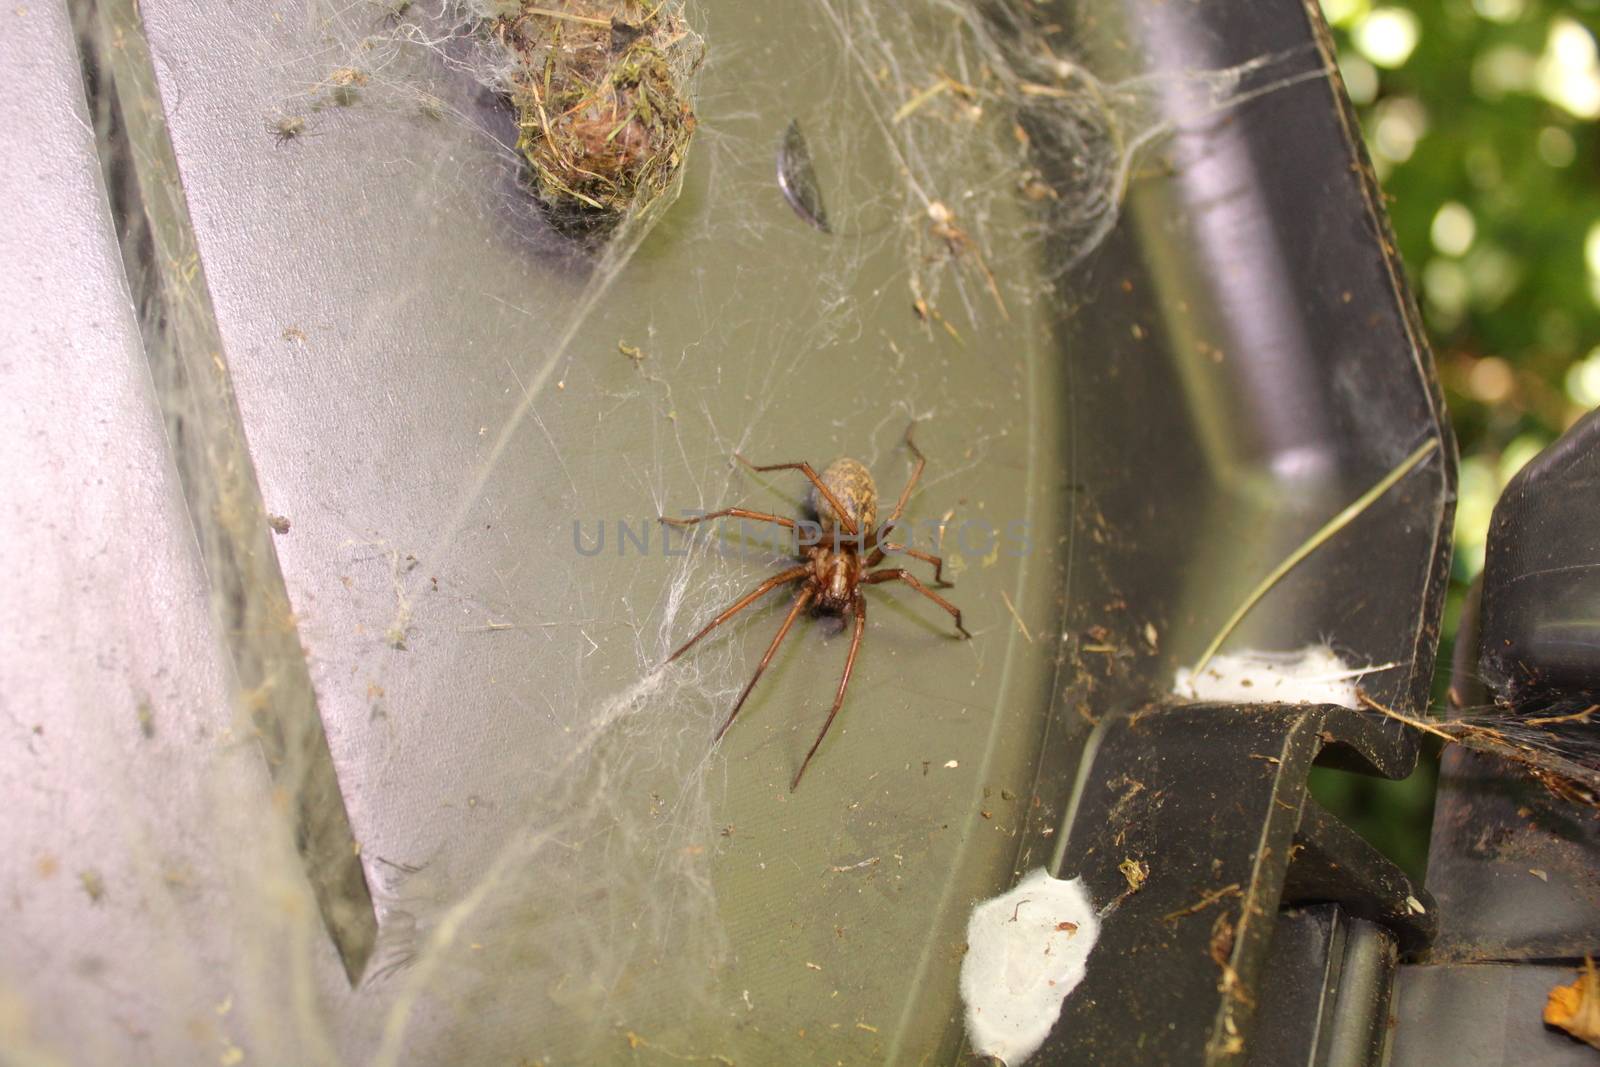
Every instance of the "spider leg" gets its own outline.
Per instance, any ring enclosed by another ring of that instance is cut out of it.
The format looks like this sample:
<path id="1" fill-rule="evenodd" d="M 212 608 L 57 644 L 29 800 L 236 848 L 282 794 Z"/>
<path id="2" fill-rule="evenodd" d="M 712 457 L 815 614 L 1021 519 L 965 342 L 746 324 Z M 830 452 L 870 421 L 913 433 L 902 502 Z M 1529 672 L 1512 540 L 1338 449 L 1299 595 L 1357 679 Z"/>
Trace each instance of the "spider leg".
<path id="1" fill-rule="evenodd" d="M 864 565 L 867 569 L 876 566 L 882 562 L 887 552 L 891 551 L 901 553 L 934 565 L 936 583 L 946 587 L 953 584 L 942 579 L 942 558 L 892 542 L 882 542 L 872 553 Z"/>
<path id="2" fill-rule="evenodd" d="M 686 526 L 722 517 L 731 516 L 773 523 L 791 529 L 796 527 L 795 520 L 779 516 L 736 507 L 730 507 L 706 514 L 685 518 L 671 518 L 664 516 L 658 517 L 661 523 L 677 526 Z"/>
<path id="3" fill-rule="evenodd" d="M 791 792 L 796 789 L 811 760 L 841 708 L 863 635 L 866 622 L 866 610 L 865 599 L 858 589 L 852 604 L 856 619 L 854 631 L 847 659 L 832 708 L 820 732 L 805 757 L 791 784 Z"/>
<path id="4" fill-rule="evenodd" d="M 884 523 L 880 525 L 874 537 L 875 541 L 883 536 L 900 518 L 912 492 L 920 479 L 926 464 L 926 458 L 913 441 L 912 433 L 916 424 L 914 420 L 906 430 L 905 443 L 916 458 L 916 466 L 901 493 L 893 510 Z"/>
<path id="5" fill-rule="evenodd" d="M 766 580 L 722 612 L 686 643 L 673 652 L 666 662 L 670 664 L 718 626 L 727 621 L 743 609 L 776 587 L 799 579 L 807 573 L 807 567 L 797 566 L 784 571 Z"/>
<path id="6" fill-rule="evenodd" d="M 807 462 L 772 464 L 774 465 L 755 465 L 736 452 L 734 457 L 751 470 L 757 472 L 768 472 L 780 470 L 799 470 L 806 476 L 833 508 L 835 513 L 847 528 L 846 532 L 853 536 L 859 534 L 854 522 L 842 504 L 832 491 L 825 485 L 812 467 Z"/>
<path id="7" fill-rule="evenodd" d="M 801 592 L 749 681 L 744 688 L 727 718 L 718 731 L 713 743 L 719 742 L 732 724 L 735 718 L 800 613 L 812 599 L 813 591 L 808 587 Z"/>
<path id="8" fill-rule="evenodd" d="M 970 639 L 972 635 L 963 627 L 961 610 L 929 589 L 905 569 L 887 569 L 868 573 L 861 579 L 863 583 L 872 584 L 894 581 L 902 581 L 937 604 L 954 617 L 956 629 L 966 638 Z"/>

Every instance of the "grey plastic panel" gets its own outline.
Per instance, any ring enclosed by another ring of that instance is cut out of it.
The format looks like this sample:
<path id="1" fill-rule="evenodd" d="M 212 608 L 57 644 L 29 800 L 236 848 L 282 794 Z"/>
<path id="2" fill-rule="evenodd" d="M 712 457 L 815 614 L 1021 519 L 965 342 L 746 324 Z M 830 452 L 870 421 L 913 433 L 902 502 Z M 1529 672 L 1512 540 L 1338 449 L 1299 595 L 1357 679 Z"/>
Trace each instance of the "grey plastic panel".
<path id="1" fill-rule="evenodd" d="M 545 1055 L 571 1063 L 618 1056 L 630 1042 L 761 1056 L 922 1054 L 947 1042 L 966 904 L 1003 883 L 1026 802 L 1049 679 L 1066 486 L 1051 466 L 1058 446 L 1038 407 L 1060 390 L 1044 304 L 988 312 L 958 338 L 911 313 L 904 249 L 867 231 L 886 219 L 854 210 L 855 234 L 829 238 L 797 220 L 778 192 L 772 161 L 778 135 L 852 59 L 816 13 L 789 16 L 818 59 L 753 115 L 731 95 L 793 47 L 751 10 L 719 10 L 714 28 L 729 45 L 702 77 L 704 132 L 682 198 L 619 274 L 552 241 L 528 203 L 501 143 L 506 115 L 434 51 L 382 63 L 362 55 L 365 8 L 338 26 L 261 6 L 234 8 L 225 24 L 192 3 L 141 4 L 153 81 L 148 99 L 133 80 L 121 106 L 160 110 L 130 134 L 145 196 L 180 182 L 186 211 L 156 220 L 156 247 L 192 248 L 205 284 L 162 283 L 159 311 L 181 342 L 214 326 L 266 513 L 288 520 L 274 547 L 381 922 L 379 951 L 364 983 L 351 995 L 325 942 L 313 913 L 284 920 L 258 899 L 232 900 L 223 923 L 255 951 L 260 996 L 233 1008 L 255 1028 L 249 1055 L 285 1063 L 326 1053 L 407 1062 Z M 776 623 L 769 606 L 664 676 L 654 668 L 708 614 L 772 569 L 770 552 L 748 560 L 617 552 L 616 522 L 650 530 L 657 513 L 733 502 L 792 514 L 804 483 L 734 473 L 733 450 L 767 461 L 854 455 L 875 469 L 887 504 L 911 470 L 900 439 L 913 416 L 931 467 L 908 515 L 1028 519 L 1033 555 L 955 545 L 948 553 L 974 642 L 954 642 L 947 618 L 908 592 L 877 596 L 848 708 L 798 793 L 786 786 L 827 708 L 845 648 L 816 625 L 794 637 L 720 752 L 708 758 L 710 734 Z M 344 63 L 367 63 L 368 80 L 350 107 L 321 108 L 319 87 Z M 611 526 L 605 554 L 586 557 L 574 543 L 574 522 Z M 305 135 L 281 144 L 268 127 L 285 112 L 307 117 Z M 853 182 L 893 182 L 890 160 L 863 160 Z M 867 124 L 866 114 L 817 119 L 819 147 L 846 140 L 826 122 Z M 178 174 L 154 165 L 169 139 Z M 645 350 L 638 366 L 619 351 L 619 340 Z M 284 1014 L 290 995 L 317 1010 Z"/>
<path id="2" fill-rule="evenodd" d="M 1510 1064 L 1526 1067 L 1577 1067 L 1593 1063 L 1594 1050 L 1542 1024 L 1541 1015 L 1548 991 L 1556 985 L 1570 983 L 1578 973 L 1571 967 L 1522 965 L 1464 964 L 1401 967 L 1392 1012 L 1395 1020 L 1388 1067 L 1431 1067 L 1443 1063 L 1465 1067 L 1499 1067 Z"/>
<path id="3" fill-rule="evenodd" d="M 212 625 L 205 582 L 124 278 L 70 23 L 60 4 L 8 6 L 0 15 L 0 201 L 8 205 L 0 245 L 0 553 L 8 573 L 0 622 L 0 883 L 0 1059 L 8 1063 L 213 1063 L 246 1039 L 225 1004 L 243 985 L 232 935 L 216 918 L 230 907 L 223 886 L 236 848 L 272 850 L 270 804 L 264 768 L 233 715 L 228 668 Z M 205 814 L 219 806 L 239 816 L 227 827 Z"/>

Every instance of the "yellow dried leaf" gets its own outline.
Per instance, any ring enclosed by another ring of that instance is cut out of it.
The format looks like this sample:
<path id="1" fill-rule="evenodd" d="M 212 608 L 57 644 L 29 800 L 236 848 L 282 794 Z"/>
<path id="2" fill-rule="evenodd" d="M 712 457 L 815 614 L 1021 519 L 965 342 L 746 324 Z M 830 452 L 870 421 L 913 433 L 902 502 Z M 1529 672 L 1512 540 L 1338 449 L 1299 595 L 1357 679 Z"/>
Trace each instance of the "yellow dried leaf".
<path id="1" fill-rule="evenodd" d="M 1543 1020 L 1546 1025 L 1560 1028 L 1578 1040 L 1600 1050 L 1600 975 L 1592 958 L 1586 958 L 1584 970 L 1573 984 L 1557 986 L 1550 991 L 1543 1013 Z"/>

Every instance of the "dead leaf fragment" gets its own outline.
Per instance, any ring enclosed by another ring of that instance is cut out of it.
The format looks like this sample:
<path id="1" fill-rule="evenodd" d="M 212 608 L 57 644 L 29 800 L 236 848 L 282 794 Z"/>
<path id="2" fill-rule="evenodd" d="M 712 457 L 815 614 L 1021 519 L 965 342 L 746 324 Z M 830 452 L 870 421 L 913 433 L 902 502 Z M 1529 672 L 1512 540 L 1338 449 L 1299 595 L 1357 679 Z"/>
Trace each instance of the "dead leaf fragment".
<path id="1" fill-rule="evenodd" d="M 1584 970 L 1575 981 L 1568 985 L 1558 985 L 1549 992 L 1542 1017 L 1545 1024 L 1561 1029 L 1574 1038 L 1600 1050 L 1600 974 L 1592 957 L 1586 957 Z"/>
<path id="2" fill-rule="evenodd" d="M 83 890 L 93 904 L 99 904 L 106 897 L 106 885 L 103 877 L 99 871 L 91 868 L 79 872 L 79 879 Z"/>
<path id="3" fill-rule="evenodd" d="M 1118 868 L 1126 880 L 1130 891 L 1137 892 L 1143 887 L 1149 876 L 1149 866 L 1146 862 L 1128 857 L 1120 863 Z"/>
<path id="4" fill-rule="evenodd" d="M 1228 969 L 1234 945 L 1236 928 L 1227 911 L 1217 915 L 1213 925 L 1208 945 L 1209 956 L 1218 966 Z"/>

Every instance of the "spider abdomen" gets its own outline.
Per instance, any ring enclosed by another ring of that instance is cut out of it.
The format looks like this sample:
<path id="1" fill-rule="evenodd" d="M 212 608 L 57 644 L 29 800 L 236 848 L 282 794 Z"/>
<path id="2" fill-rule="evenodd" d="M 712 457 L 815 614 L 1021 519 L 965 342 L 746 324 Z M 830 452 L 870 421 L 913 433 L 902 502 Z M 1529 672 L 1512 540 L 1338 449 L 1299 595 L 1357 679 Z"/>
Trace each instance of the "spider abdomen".
<path id="1" fill-rule="evenodd" d="M 823 484 L 844 509 L 854 526 L 856 534 L 862 535 L 874 526 L 877 516 L 877 493 L 871 474 L 865 466 L 854 459 L 843 457 L 832 462 L 819 476 Z M 824 533 L 847 532 L 847 524 L 840 522 L 837 512 L 827 498 L 813 486 L 808 501 Z"/>

